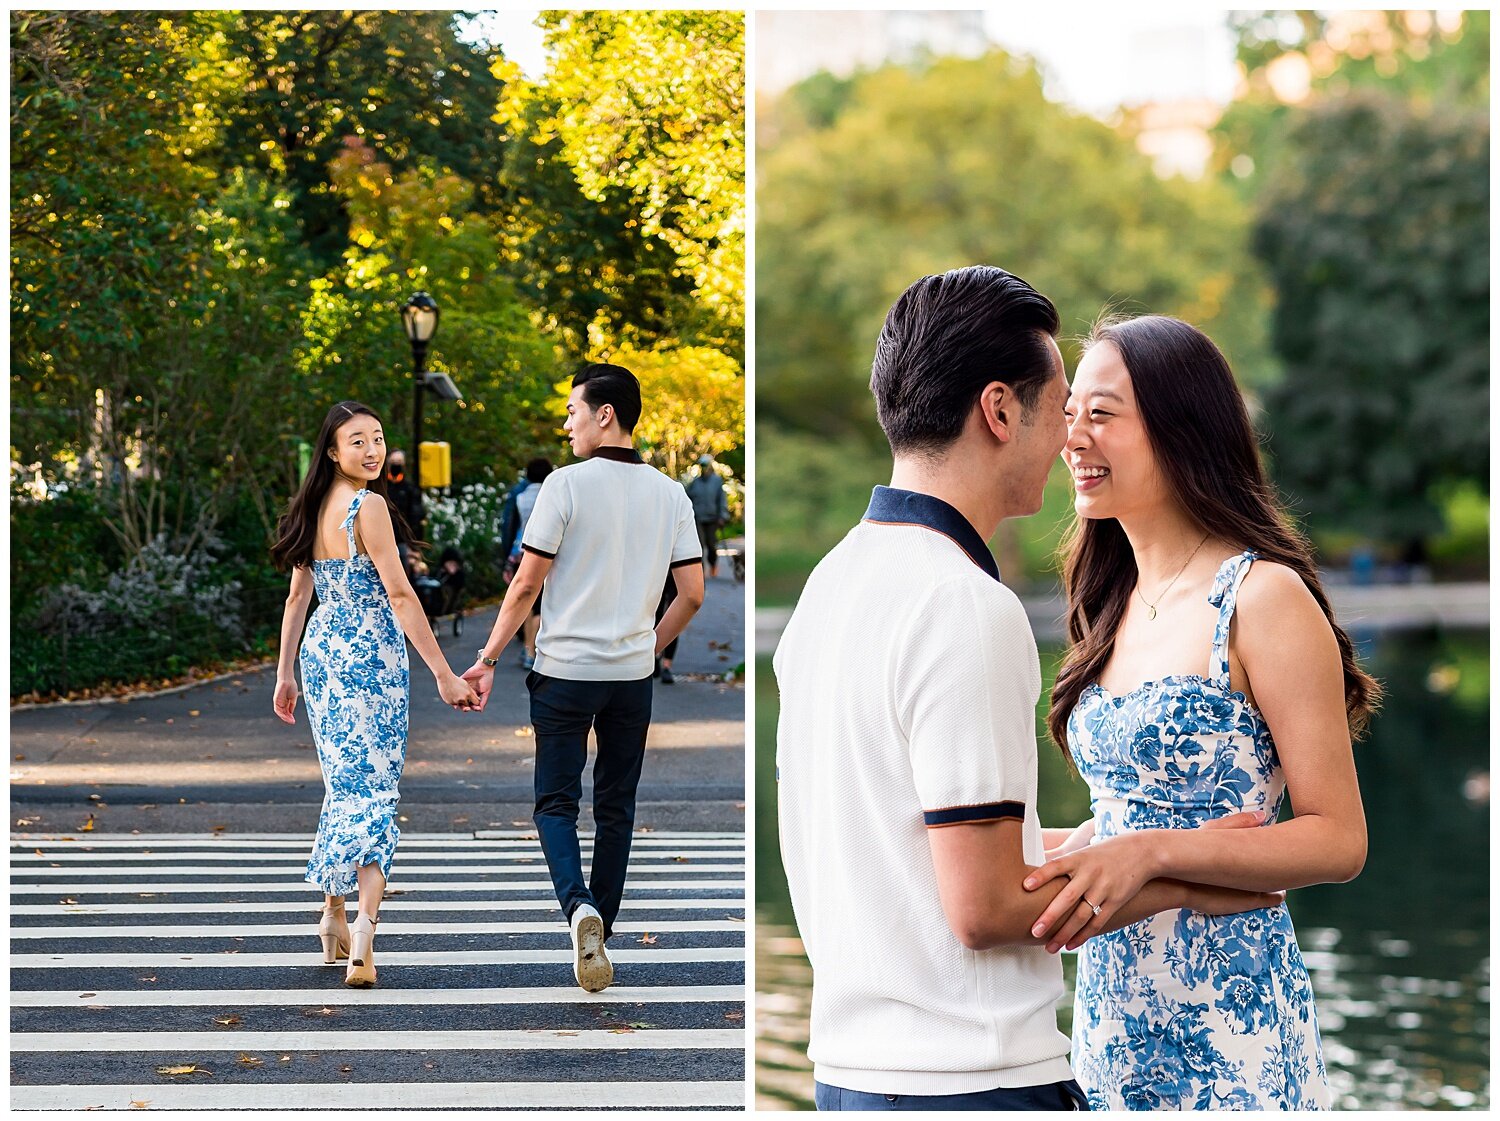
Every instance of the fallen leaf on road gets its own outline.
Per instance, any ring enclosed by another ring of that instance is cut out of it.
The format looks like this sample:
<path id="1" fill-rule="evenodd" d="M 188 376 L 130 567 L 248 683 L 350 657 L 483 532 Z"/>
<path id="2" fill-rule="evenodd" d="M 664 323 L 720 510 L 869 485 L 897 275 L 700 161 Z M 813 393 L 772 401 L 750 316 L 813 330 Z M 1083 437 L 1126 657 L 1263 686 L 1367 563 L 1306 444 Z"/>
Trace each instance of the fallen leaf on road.
<path id="1" fill-rule="evenodd" d="M 39 848 L 34 850 L 34 855 L 41 857 L 45 855 L 42 849 Z"/>
<path id="2" fill-rule="evenodd" d="M 156 1068 L 157 1073 L 164 1076 L 172 1077 L 201 1074 L 212 1076 L 212 1072 L 193 1064 L 185 1065 L 161 1066 Z"/>
<path id="3" fill-rule="evenodd" d="M 317 1009 L 304 1009 L 302 1014 L 307 1017 L 318 1016 L 333 1016 L 339 1014 L 337 1009 L 325 1006 Z"/>
<path id="4" fill-rule="evenodd" d="M 608 1030 L 610 1034 L 629 1034 L 633 1033 L 634 1029 L 626 1026 L 619 1026 Z"/>
<path id="5" fill-rule="evenodd" d="M 97 996 L 97 993 L 89 992 L 80 994 L 79 999 L 86 999 L 91 998 Z"/>
<path id="6" fill-rule="evenodd" d="M 279 1062 L 288 1062 L 292 1061 L 292 1055 L 283 1055 L 279 1057 Z"/>
<path id="7" fill-rule="evenodd" d="M 234 1026 L 239 1025 L 242 1021 L 238 1015 L 230 1015 L 222 1017 L 215 1017 L 213 1021 L 216 1025 L 223 1026 Z"/>
<path id="8" fill-rule="evenodd" d="M 636 940 L 641 944 L 648 945 L 652 945 L 657 943 L 657 937 L 649 933 L 643 933 L 640 939 Z"/>
<path id="9" fill-rule="evenodd" d="M 431 1070 L 436 1069 L 436 1063 L 428 1062 L 423 1064 L 425 1069 Z"/>
<path id="10" fill-rule="evenodd" d="M 213 832 L 224 832 L 228 828 L 227 824 L 218 824 L 211 827 Z"/>
<path id="11" fill-rule="evenodd" d="M 632 1029 L 647 1030 L 652 1029 L 654 1025 L 644 1022 L 633 1022 L 628 1025 Z"/>
<path id="12" fill-rule="evenodd" d="M 73 898 L 65 898 L 59 901 L 63 905 L 77 905 L 78 901 Z"/>
<path id="13" fill-rule="evenodd" d="M 35 819 L 21 818 L 17 818 L 17 825 L 21 827 L 26 827 L 34 824 Z"/>
<path id="14" fill-rule="evenodd" d="M 339 1068 L 342 1073 L 349 1073 L 353 1071 L 353 1067 L 349 1065 L 346 1065 Z"/>
<path id="15" fill-rule="evenodd" d="M 744 1014 L 743 1012 L 738 1012 L 732 1011 L 724 1014 L 724 1019 L 731 1021 L 738 1021 L 743 1020 Z"/>
<path id="16" fill-rule="evenodd" d="M 256 1067 L 263 1065 L 264 1061 L 258 1057 L 246 1054 L 242 1054 L 237 1058 L 236 1062 L 247 1067 Z"/>
<path id="17" fill-rule="evenodd" d="M 81 832 L 91 832 L 94 828 L 94 817 L 91 813 L 88 820 L 80 829 Z"/>
<path id="18" fill-rule="evenodd" d="M 155 983 L 158 979 L 156 975 L 151 975 L 138 978 L 141 982 Z"/>
<path id="19" fill-rule="evenodd" d="M 674 858 L 674 862 L 687 862 L 690 858 L 683 856 L 678 856 Z"/>
<path id="20" fill-rule="evenodd" d="M 174 718 L 167 718 L 164 722 L 169 725 L 174 724 Z"/>
<path id="21" fill-rule="evenodd" d="M 579 1036 L 579 1032 L 575 1031 L 557 1031 L 553 1033 L 557 1036 L 574 1037 Z"/>
<path id="22" fill-rule="evenodd" d="M 192 717 L 196 717 L 200 715 L 200 710 L 189 710 L 188 715 Z"/>
<path id="23" fill-rule="evenodd" d="M 131 1108 L 136 1109 L 145 1109 L 149 1107 L 150 1101 L 149 1099 L 147 1100 L 132 1100 L 130 1103 Z"/>

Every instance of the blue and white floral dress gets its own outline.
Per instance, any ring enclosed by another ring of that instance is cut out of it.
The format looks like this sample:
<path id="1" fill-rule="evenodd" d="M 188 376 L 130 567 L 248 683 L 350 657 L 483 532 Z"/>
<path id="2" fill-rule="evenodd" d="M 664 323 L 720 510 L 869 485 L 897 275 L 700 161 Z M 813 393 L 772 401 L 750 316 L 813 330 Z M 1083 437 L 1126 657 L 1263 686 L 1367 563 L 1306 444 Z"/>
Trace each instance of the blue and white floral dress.
<path id="1" fill-rule="evenodd" d="M 1093 1109 L 1327 1109 L 1330 1100 L 1309 979 L 1285 905 L 1217 918 L 1188 910 L 1169 911 L 1089 941 L 1079 951 L 1073 1030 L 1072 1065 Z M 1212 818 L 1259 808 L 1273 824 L 1285 794 L 1285 780 L 1269 729 L 1259 711 L 1229 683 L 1228 638 L 1237 592 L 1256 555 L 1248 551 L 1221 566 L 1208 601 L 1219 608 L 1208 676 L 1171 675 L 1115 697 L 1096 684 L 1086 687 L 1068 721 L 1071 755 L 1090 788 L 1097 837 L 1101 839 L 1139 828 L 1193 828 Z"/>
<path id="2" fill-rule="evenodd" d="M 348 533 L 349 557 L 312 561 L 314 584 L 319 603 L 306 630 L 299 658 L 307 709 L 325 784 L 325 797 L 305 880 L 330 895 L 348 895 L 355 891 L 357 868 L 376 861 L 388 878 L 399 835 L 396 819 L 399 781 L 404 765 L 408 725 L 409 676 L 406 643 L 377 570 L 369 555 L 356 552 L 354 521 L 368 490 L 357 491 L 341 527 Z"/>

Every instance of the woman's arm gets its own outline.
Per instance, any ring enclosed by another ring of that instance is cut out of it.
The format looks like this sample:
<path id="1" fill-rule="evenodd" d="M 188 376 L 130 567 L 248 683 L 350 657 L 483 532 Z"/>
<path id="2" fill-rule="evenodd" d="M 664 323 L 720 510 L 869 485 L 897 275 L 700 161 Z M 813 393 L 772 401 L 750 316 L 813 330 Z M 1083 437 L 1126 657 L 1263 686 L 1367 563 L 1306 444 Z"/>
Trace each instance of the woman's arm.
<path id="1" fill-rule="evenodd" d="M 1164 877 L 1255 891 L 1278 891 L 1319 883 L 1348 881 L 1361 871 L 1366 853 L 1366 832 L 1344 703 L 1342 664 L 1331 626 L 1299 577 L 1284 566 L 1264 563 L 1253 567 L 1243 583 L 1231 642 L 1274 739 L 1296 815 L 1290 821 L 1232 833 L 1198 830 L 1145 830 L 1114 837 L 1047 864 L 1033 878 L 1039 884 L 1057 875 L 1069 875 L 1070 882 L 1044 916 L 1049 926 L 1069 916 L 1064 907 L 1084 895 L 1107 911 L 1111 897 L 1128 898 L 1147 880 Z"/>
<path id="2" fill-rule="evenodd" d="M 1047 859 L 1055 859 L 1085 847 L 1093 840 L 1095 826 L 1093 819 L 1089 818 L 1073 829 L 1045 827 L 1041 830 L 1044 848 Z"/>
<path id="3" fill-rule="evenodd" d="M 273 697 L 273 708 L 279 718 L 289 724 L 295 723 L 295 710 L 298 693 L 295 675 L 295 662 L 300 639 L 313 592 L 313 582 L 310 566 L 293 566 L 289 594 L 285 604 L 278 658 L 277 679 Z"/>
<path id="4" fill-rule="evenodd" d="M 356 517 L 356 530 L 378 573 L 385 588 L 395 615 L 405 634 L 433 674 L 441 696 L 446 703 L 467 707 L 479 703 L 471 689 L 454 674 L 438 645 L 400 560 L 389 509 L 381 495 L 372 495 L 370 500 L 361 504 Z"/>

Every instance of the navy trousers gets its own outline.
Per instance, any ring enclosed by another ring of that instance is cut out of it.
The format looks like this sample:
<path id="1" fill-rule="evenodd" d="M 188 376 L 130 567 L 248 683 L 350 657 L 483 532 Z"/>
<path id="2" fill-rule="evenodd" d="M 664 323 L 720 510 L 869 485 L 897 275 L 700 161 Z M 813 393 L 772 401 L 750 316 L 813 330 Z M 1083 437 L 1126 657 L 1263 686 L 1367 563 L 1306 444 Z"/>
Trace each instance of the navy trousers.
<path id="1" fill-rule="evenodd" d="M 527 677 L 536 748 L 534 821 L 563 914 L 569 918 L 580 903 L 591 903 L 599 912 L 608 938 L 619 910 L 632 840 L 636 793 L 641 773 L 653 696 L 653 683 L 650 676 L 637 681 L 573 681 L 530 672 Z M 594 850 L 587 885 L 583 873 L 577 826 L 589 732 L 592 727 L 598 745 L 593 772 Z"/>
<path id="2" fill-rule="evenodd" d="M 986 1091 L 948 1095 L 892 1095 L 848 1090 L 815 1082 L 815 1104 L 818 1111 L 852 1110 L 859 1111 L 959 1111 L 979 1110 L 1028 1111 L 1075 1111 L 1088 1109 L 1087 1100 L 1076 1081 L 1070 1079 L 1059 1083 L 1027 1087 L 999 1088 Z"/>

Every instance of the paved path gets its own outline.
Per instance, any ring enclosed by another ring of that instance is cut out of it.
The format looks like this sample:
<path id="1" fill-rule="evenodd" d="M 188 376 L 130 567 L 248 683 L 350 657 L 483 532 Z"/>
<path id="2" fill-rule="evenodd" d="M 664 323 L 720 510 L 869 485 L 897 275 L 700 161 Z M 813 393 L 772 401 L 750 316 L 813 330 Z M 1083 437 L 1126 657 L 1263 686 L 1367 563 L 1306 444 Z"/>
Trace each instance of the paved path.
<path id="1" fill-rule="evenodd" d="M 48 706 L 12 712 L 12 828 L 60 834 L 81 830 L 92 819 L 100 832 L 285 832 L 313 836 L 324 790 L 305 712 L 299 707 L 296 726 L 283 725 L 272 713 L 273 666 L 174 693 L 122 702 Z M 657 687 L 636 823 L 657 829 L 744 830 L 746 689 L 718 678 L 745 660 L 745 587 L 720 573 L 709 581 L 705 605 L 684 633 L 675 665 L 679 683 Z M 411 730 L 401 798 L 402 828 L 414 833 L 531 827 L 533 752 L 524 679 L 513 643 L 497 670 L 495 692 L 485 713 L 457 713 L 441 703 L 427 668 L 412 654 Z M 440 644 L 453 667 L 466 669 L 495 619 L 493 606 L 467 619 L 463 637 L 444 626 Z"/>
<path id="2" fill-rule="evenodd" d="M 317 896 L 301 879 L 309 841 L 305 834 L 14 835 L 11 855 L 12 1109 L 161 1108 L 193 1109 L 362 1108 L 742 1108 L 744 1102 L 745 844 L 740 832 L 638 832 L 620 925 L 611 946 L 618 983 L 601 994 L 585 993 L 572 982 L 569 943 L 533 833 L 514 831 L 403 835 L 377 941 L 378 987 L 364 991 L 344 988 L 341 968 L 323 966 L 315 933 Z M 197 1068 L 174 1076 L 158 1068 Z"/>

